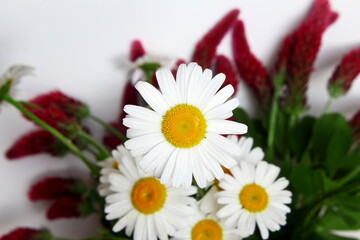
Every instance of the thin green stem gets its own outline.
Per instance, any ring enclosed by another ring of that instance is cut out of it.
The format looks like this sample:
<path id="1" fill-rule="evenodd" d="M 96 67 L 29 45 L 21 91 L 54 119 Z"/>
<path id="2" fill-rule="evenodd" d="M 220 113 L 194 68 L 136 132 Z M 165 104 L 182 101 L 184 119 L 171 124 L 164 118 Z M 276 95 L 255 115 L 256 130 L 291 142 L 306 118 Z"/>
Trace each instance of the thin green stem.
<path id="1" fill-rule="evenodd" d="M 102 126 L 111 133 L 116 136 L 123 142 L 127 141 L 127 138 L 120 132 L 118 130 L 101 119 L 93 115 L 90 115 L 89 117 L 96 122 Z"/>
<path id="2" fill-rule="evenodd" d="M 342 185 L 343 185 L 351 180 L 355 177 L 358 176 L 359 172 L 360 174 L 360 166 L 358 166 L 355 168 L 345 177 L 338 182 Z"/>
<path id="3" fill-rule="evenodd" d="M 25 108 L 22 104 L 13 99 L 12 97 L 7 94 L 3 95 L 3 99 L 12 105 L 16 108 L 22 113 L 30 119 L 32 120 L 39 126 L 53 135 L 57 139 L 72 151 L 75 155 L 81 159 L 86 166 L 90 169 L 92 174 L 96 176 L 98 176 L 99 172 L 99 169 L 78 149 L 76 145 L 75 145 L 67 138 L 61 133 L 59 131 L 52 127 Z"/>
<path id="4" fill-rule="evenodd" d="M 333 100 L 333 99 L 334 98 L 330 97 L 325 106 L 323 113 L 324 114 L 328 113 L 332 104 Z"/>
<path id="5" fill-rule="evenodd" d="M 82 137 L 84 139 L 95 147 L 100 153 L 104 158 L 104 159 L 110 156 L 111 156 L 110 152 L 100 143 L 95 139 L 91 136 L 85 132 L 81 130 L 77 132 L 78 136 Z"/>
<path id="6" fill-rule="evenodd" d="M 278 89 L 276 89 L 272 100 L 271 108 L 270 113 L 269 128 L 267 143 L 268 154 L 270 159 L 272 158 L 274 154 L 274 150 L 273 148 L 275 136 L 276 126 L 276 121 L 278 113 L 279 106 L 278 105 L 278 99 L 280 92 Z"/>

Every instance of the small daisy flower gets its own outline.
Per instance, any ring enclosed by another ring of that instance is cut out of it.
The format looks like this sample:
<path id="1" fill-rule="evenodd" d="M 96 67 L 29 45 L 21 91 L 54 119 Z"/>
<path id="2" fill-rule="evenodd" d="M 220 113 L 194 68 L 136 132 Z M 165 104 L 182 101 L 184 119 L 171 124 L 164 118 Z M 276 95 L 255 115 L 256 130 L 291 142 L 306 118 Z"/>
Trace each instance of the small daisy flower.
<path id="1" fill-rule="evenodd" d="M 280 227 L 286 224 L 286 214 L 290 212 L 290 208 L 284 204 L 291 204 L 291 192 L 283 189 L 290 183 L 284 177 L 280 178 L 276 180 L 280 172 L 280 168 L 263 161 L 256 165 L 250 164 L 245 161 L 241 161 L 238 166 L 235 166 L 230 170 L 233 176 L 226 174 L 223 180 L 220 181 L 220 187 L 224 190 L 218 193 L 218 203 L 224 205 L 217 213 L 218 217 L 225 220 L 225 224 L 231 227 L 237 227 L 243 237 L 247 237 L 255 232 L 255 223 L 259 229 L 263 239 L 268 239 L 269 235 L 269 231 L 278 231 Z"/>
<path id="2" fill-rule="evenodd" d="M 114 158 L 110 157 L 103 161 L 98 163 L 98 164 L 101 168 L 100 173 L 101 175 L 99 179 L 100 183 L 98 186 L 98 191 L 101 197 L 102 196 L 106 196 L 110 194 L 112 192 L 109 190 L 110 184 L 108 180 L 108 176 L 112 173 L 115 173 L 119 171 L 119 166 L 120 160 L 119 160 L 124 153 L 121 152 L 123 148 L 119 148 L 119 151 L 115 151 L 112 153 L 118 155 L 118 156 Z M 126 152 L 128 154 L 126 150 L 122 152 Z"/>
<path id="3" fill-rule="evenodd" d="M 13 65 L 4 73 L 0 76 L 0 94 L 3 92 L 1 91 L 3 87 L 9 87 L 6 92 L 7 93 L 11 96 L 14 94 L 14 86 L 18 83 L 21 78 L 22 77 L 26 75 L 31 74 L 34 69 L 31 67 L 23 65 Z M 7 86 L 5 86 L 9 84 L 11 85 Z"/>
<path id="4" fill-rule="evenodd" d="M 237 240 L 241 239 L 238 231 L 234 228 L 229 227 L 224 224 L 215 214 L 218 209 L 217 206 L 213 205 L 212 197 L 214 197 L 214 193 L 208 192 L 198 203 L 196 208 L 196 213 L 187 219 L 188 225 L 175 233 L 173 240 Z"/>
<path id="5" fill-rule="evenodd" d="M 119 172 L 110 174 L 108 180 L 110 184 L 109 190 L 113 193 L 106 197 L 107 206 L 105 210 L 107 220 L 118 220 L 113 227 L 113 232 L 118 232 L 125 228 L 125 233 L 129 236 L 133 235 L 134 240 L 155 240 L 158 238 L 162 240 L 168 239 L 168 235 L 173 235 L 177 229 L 186 225 L 185 219 L 194 213 L 194 209 L 195 199 L 190 196 L 196 193 L 196 187 L 191 187 L 188 191 L 178 188 L 173 188 L 163 184 L 157 179 L 139 169 L 136 164 L 136 160 L 128 155 L 120 154 L 116 151 L 113 151 L 114 158 L 120 158 L 120 165 Z M 117 151 L 127 151 L 121 145 Z"/>
<path id="6" fill-rule="evenodd" d="M 176 82 L 169 69 L 161 69 L 155 73 L 160 87 L 160 91 L 147 82 L 138 82 L 135 87 L 152 109 L 131 105 L 126 105 L 123 110 L 129 114 L 123 121 L 124 125 L 128 127 L 127 136 L 129 140 L 125 142 L 125 146 L 133 156 L 143 156 L 139 162 L 139 166 L 146 172 L 154 172 L 156 177 L 161 177 L 161 183 L 170 184 L 175 187 L 190 188 L 193 176 L 199 187 L 203 188 L 215 178 L 220 179 L 225 175 L 221 167 L 230 168 L 236 164 L 236 159 L 232 156 L 241 154 L 241 148 L 221 134 L 243 134 L 247 132 L 247 125 L 227 120 L 226 119 L 232 116 L 232 112 L 239 104 L 238 98 L 227 101 L 234 92 L 234 88 L 230 84 L 221 89 L 220 88 L 225 80 L 225 74 L 219 74 L 212 78 L 212 71 L 207 69 L 203 72 L 201 67 L 194 62 L 187 66 L 183 64 L 179 66 L 176 76 Z"/>
<path id="7" fill-rule="evenodd" d="M 261 161 L 262 161 L 264 157 L 264 153 L 262 149 L 259 147 L 252 148 L 253 146 L 253 138 L 249 137 L 244 137 L 242 136 L 239 140 L 238 136 L 234 135 L 229 135 L 228 137 L 231 141 L 235 143 L 240 147 L 242 151 L 240 155 L 236 156 L 236 158 L 238 162 L 243 161 L 247 161 L 248 163 L 257 164 Z"/>

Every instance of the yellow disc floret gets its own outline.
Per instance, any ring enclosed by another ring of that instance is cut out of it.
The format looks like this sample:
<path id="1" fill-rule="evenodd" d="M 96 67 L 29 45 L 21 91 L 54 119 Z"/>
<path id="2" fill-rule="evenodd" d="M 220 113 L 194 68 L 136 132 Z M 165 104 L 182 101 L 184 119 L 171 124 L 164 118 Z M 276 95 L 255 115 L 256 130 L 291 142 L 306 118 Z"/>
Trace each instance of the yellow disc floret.
<path id="1" fill-rule="evenodd" d="M 117 161 L 114 161 L 112 165 L 112 168 L 118 170 L 119 165 Z"/>
<path id="2" fill-rule="evenodd" d="M 247 184 L 242 190 L 239 195 L 239 199 L 242 206 L 247 210 L 251 212 L 259 212 L 263 211 L 267 207 L 269 200 L 268 194 L 264 188 L 256 184 Z"/>
<path id="3" fill-rule="evenodd" d="M 131 195 L 132 204 L 140 213 L 147 214 L 152 214 L 156 212 L 162 208 L 165 203 L 166 197 L 167 195 L 165 186 L 156 178 L 149 177 L 141 179 L 137 182 L 135 184 L 132 190 Z"/>
<path id="4" fill-rule="evenodd" d="M 223 234 L 222 229 L 219 224 L 215 221 L 210 219 L 200 220 L 192 229 L 191 234 L 191 239 L 194 240 L 222 240 L 223 238 Z"/>
<path id="5" fill-rule="evenodd" d="M 166 139 L 174 146 L 180 148 L 190 148 L 195 146 L 201 142 L 204 138 L 206 133 L 207 124 L 203 114 L 197 107 L 191 105 L 185 104 L 179 104 L 167 111 L 163 118 L 162 125 L 162 131 Z"/>

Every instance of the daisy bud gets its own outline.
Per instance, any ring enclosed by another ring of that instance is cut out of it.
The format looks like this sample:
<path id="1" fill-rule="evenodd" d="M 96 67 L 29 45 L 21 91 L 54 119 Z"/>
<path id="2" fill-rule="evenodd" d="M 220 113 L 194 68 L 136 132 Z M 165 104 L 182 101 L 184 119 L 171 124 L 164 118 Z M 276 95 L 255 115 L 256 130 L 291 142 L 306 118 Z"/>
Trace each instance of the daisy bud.
<path id="1" fill-rule="evenodd" d="M 76 118 L 77 120 L 81 120 L 85 118 L 89 115 L 89 110 L 87 106 L 83 103 L 78 100 L 71 97 L 65 94 L 60 91 L 53 91 L 48 93 L 38 96 L 30 101 L 30 103 L 40 107 L 40 108 L 45 110 L 51 108 L 56 108 L 61 110 L 70 118 Z M 29 110 L 33 110 L 31 107 Z"/>
<path id="2" fill-rule="evenodd" d="M 84 215 L 81 211 L 81 207 L 84 202 L 83 198 L 79 196 L 64 196 L 57 198 L 49 208 L 47 212 L 47 217 L 49 220 L 53 220 L 63 218 L 73 218 L 80 217 Z"/>
<path id="3" fill-rule="evenodd" d="M 135 62 L 138 58 L 143 57 L 146 53 L 142 44 L 139 40 L 134 40 L 131 45 L 130 54 L 130 60 L 131 62 Z"/>
<path id="4" fill-rule="evenodd" d="M 247 42 L 244 25 L 242 21 L 240 20 L 235 23 L 233 30 L 232 37 L 232 42 L 233 54 L 236 66 L 239 73 L 241 77 L 250 87 L 255 94 L 262 105 L 264 106 L 270 102 L 272 97 L 273 89 L 272 83 L 270 81 L 267 71 L 262 64 L 254 55 L 251 51 Z"/>
<path id="5" fill-rule="evenodd" d="M 197 44 L 192 58 L 192 62 L 196 62 L 203 68 L 209 68 L 213 59 L 216 54 L 216 49 L 225 35 L 234 24 L 239 14 L 239 10 L 235 9 L 226 14 L 209 32 L 208 31 L 205 35 Z"/>
<path id="6" fill-rule="evenodd" d="M 236 74 L 235 69 L 233 65 L 229 59 L 225 56 L 223 55 L 219 55 L 215 57 L 213 69 L 216 74 L 220 73 L 224 73 L 226 75 L 226 79 L 222 86 L 223 87 L 229 84 L 233 86 L 234 90 L 234 94 L 236 94 L 237 89 L 239 82 Z"/>
<path id="7" fill-rule="evenodd" d="M 1 237 L 0 236 L 0 240 L 48 240 L 52 239 L 51 236 L 51 235 L 47 230 L 43 230 L 28 228 L 20 227 L 15 229 L 9 233 Z"/>
<path id="8" fill-rule="evenodd" d="M 37 130 L 29 133 L 23 136 L 14 143 L 11 147 L 6 153 L 6 157 L 11 160 L 40 153 L 48 153 L 55 156 L 60 156 L 66 153 L 69 150 L 51 134 L 44 130 Z"/>
<path id="9" fill-rule="evenodd" d="M 358 142 L 359 141 L 360 143 L 360 109 L 353 117 L 350 121 L 350 126 L 352 129 L 354 135 Z"/>
<path id="10" fill-rule="evenodd" d="M 28 195 L 30 200 L 34 201 L 45 200 L 50 200 L 58 198 L 62 196 L 78 194 L 80 191 L 82 184 L 80 181 L 74 179 L 55 177 L 48 177 L 38 182 L 31 186 L 30 190 Z"/>
<path id="11" fill-rule="evenodd" d="M 288 110 L 296 113 L 300 113 L 306 108 L 306 94 L 307 86 L 310 75 L 313 70 L 313 66 L 320 47 L 323 33 L 337 18 L 338 14 L 331 10 L 328 0 L 316 0 L 308 16 L 296 30 L 286 37 L 280 50 L 278 58 L 275 65 L 274 74 L 275 76 L 279 74 L 283 71 L 285 84 L 287 88 L 284 100 Z"/>
<path id="12" fill-rule="evenodd" d="M 329 81 L 328 85 L 328 89 L 331 97 L 336 98 L 341 96 L 345 94 L 350 88 L 354 80 L 360 72 L 360 48 L 351 51 L 343 57 L 339 65 L 338 65 Z"/>

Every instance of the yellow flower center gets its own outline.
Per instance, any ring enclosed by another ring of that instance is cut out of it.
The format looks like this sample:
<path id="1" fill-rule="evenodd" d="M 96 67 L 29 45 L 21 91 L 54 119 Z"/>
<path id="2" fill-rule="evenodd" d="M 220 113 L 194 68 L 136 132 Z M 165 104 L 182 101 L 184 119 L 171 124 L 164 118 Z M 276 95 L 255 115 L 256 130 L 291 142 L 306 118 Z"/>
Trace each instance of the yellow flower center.
<path id="1" fill-rule="evenodd" d="M 118 162 L 116 161 L 114 161 L 112 165 L 112 168 L 117 170 L 119 166 Z"/>
<path id="2" fill-rule="evenodd" d="M 269 200 L 268 194 L 264 188 L 256 184 L 247 184 L 242 190 L 239 195 L 239 198 L 240 202 L 245 209 L 251 212 L 260 212 L 264 210 L 267 207 Z"/>
<path id="3" fill-rule="evenodd" d="M 160 183 L 158 179 L 150 177 L 144 178 L 135 183 L 131 193 L 131 197 L 132 203 L 135 209 L 144 214 L 152 214 L 156 212 L 162 208 L 165 202 L 166 198 L 166 189 L 164 185 Z"/>
<path id="4" fill-rule="evenodd" d="M 210 219 L 206 219 L 200 221 L 192 228 L 191 237 L 192 240 L 222 240 L 223 236 L 222 229 L 216 221 Z"/>
<path id="5" fill-rule="evenodd" d="M 167 111 L 163 118 L 162 125 L 162 131 L 167 141 L 176 147 L 181 148 L 190 148 L 195 146 L 203 140 L 205 136 L 207 127 L 206 120 L 203 115 L 201 111 L 197 108 L 191 105 L 185 104 L 179 104 Z"/>

